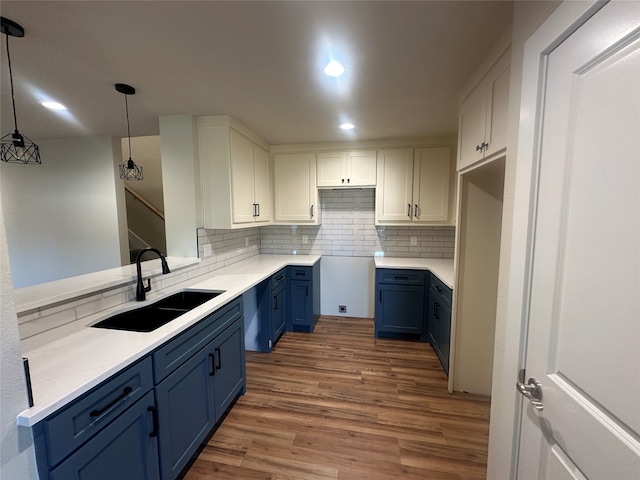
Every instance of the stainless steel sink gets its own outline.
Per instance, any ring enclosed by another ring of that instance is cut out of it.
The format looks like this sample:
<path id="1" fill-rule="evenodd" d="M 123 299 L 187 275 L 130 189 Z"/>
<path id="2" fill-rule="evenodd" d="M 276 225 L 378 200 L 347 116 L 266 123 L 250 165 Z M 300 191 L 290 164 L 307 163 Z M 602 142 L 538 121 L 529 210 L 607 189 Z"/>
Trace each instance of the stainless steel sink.
<path id="1" fill-rule="evenodd" d="M 149 305 L 115 315 L 91 326 L 96 328 L 100 328 L 142 332 L 150 332 L 166 324 L 194 308 L 219 295 L 224 292 L 214 292 L 182 291 L 159 300 Z"/>

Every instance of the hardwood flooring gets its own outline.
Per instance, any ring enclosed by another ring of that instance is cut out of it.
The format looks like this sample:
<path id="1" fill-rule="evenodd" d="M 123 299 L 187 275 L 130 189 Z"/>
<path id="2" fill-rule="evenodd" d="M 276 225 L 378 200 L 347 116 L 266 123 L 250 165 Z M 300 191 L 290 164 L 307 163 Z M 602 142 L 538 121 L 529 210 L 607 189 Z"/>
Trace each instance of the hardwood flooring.
<path id="1" fill-rule="evenodd" d="M 317 480 L 324 479 L 354 480 L 411 479 L 480 479 L 486 477 L 486 466 L 490 403 L 488 397 L 447 393 L 447 378 L 429 344 L 373 338 L 373 320 L 337 317 L 321 317 L 314 333 L 285 333 L 271 354 L 247 352 L 247 392 L 237 402 L 186 474 L 186 480 L 223 479 Z"/>

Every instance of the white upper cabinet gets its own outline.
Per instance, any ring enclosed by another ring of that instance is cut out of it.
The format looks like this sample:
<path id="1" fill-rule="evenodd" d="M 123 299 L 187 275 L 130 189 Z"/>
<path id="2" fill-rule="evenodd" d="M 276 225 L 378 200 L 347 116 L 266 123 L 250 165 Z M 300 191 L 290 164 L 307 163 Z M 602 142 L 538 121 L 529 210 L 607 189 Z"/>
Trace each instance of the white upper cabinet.
<path id="1" fill-rule="evenodd" d="M 198 122 L 200 172 L 203 221 L 205 228 L 228 229 L 248 227 L 253 226 L 257 223 L 269 223 L 271 219 L 271 208 L 269 155 L 266 149 L 242 133 L 252 134 L 228 117 L 199 117 Z M 239 133 L 240 128 L 245 132 Z"/>
<path id="2" fill-rule="evenodd" d="M 365 151 L 329 152 L 324 152 L 318 153 L 317 160 L 317 188 L 324 188 L 376 187 L 376 150 L 367 150 Z"/>
<path id="3" fill-rule="evenodd" d="M 413 149 L 409 148 L 397 149 L 379 150 L 377 156 L 377 174 L 376 205 L 375 209 L 376 215 L 376 223 L 406 223 L 412 221 L 412 207 L 413 197 L 412 193 L 413 183 Z"/>
<path id="4" fill-rule="evenodd" d="M 450 149 L 446 147 L 433 147 L 414 150 L 410 148 L 379 150 L 377 160 L 376 225 L 393 225 L 442 224 L 447 222 L 449 217 L 451 166 Z"/>
<path id="5" fill-rule="evenodd" d="M 507 131 L 510 61 L 510 49 L 506 50 L 486 75 L 461 104 L 459 116 L 458 153 L 457 169 L 461 170 L 479 161 L 505 151 L 507 143 Z"/>
<path id="6" fill-rule="evenodd" d="M 450 182 L 451 156 L 449 147 L 427 148 L 416 149 L 414 153 L 413 178 L 413 221 L 418 222 L 443 222 L 448 220 L 450 196 L 449 192 Z"/>
<path id="7" fill-rule="evenodd" d="M 309 224 L 316 225 L 321 223 L 318 191 L 316 185 L 316 153 L 301 153 L 299 154 L 279 154 L 274 156 L 275 219 L 275 223 L 298 224 Z"/>

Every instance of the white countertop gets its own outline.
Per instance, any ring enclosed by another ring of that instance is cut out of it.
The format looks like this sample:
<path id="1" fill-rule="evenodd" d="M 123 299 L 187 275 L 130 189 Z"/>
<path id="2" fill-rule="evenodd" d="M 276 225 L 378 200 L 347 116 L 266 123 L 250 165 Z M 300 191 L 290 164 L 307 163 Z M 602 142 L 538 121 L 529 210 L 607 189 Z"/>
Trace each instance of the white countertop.
<path id="1" fill-rule="evenodd" d="M 23 312 L 47 305 L 53 304 L 98 291 L 113 288 L 135 282 L 137 278 L 136 265 L 132 264 L 124 266 L 36 285 L 17 289 L 14 290 L 14 301 L 17 314 Z M 174 272 L 199 263 L 200 258 L 166 257 L 170 270 Z M 152 278 L 162 274 L 160 259 L 156 258 L 141 263 L 141 268 L 144 278 Z"/>
<path id="2" fill-rule="evenodd" d="M 444 283 L 451 288 L 454 289 L 454 263 L 453 259 L 410 258 L 376 257 L 374 259 L 376 268 L 390 268 L 405 269 L 428 270 L 435 275 Z"/>
<path id="3" fill-rule="evenodd" d="M 34 402 L 34 406 L 20 413 L 17 418 L 18 425 L 30 427 L 89 390 L 155 349 L 287 265 L 312 266 L 321 259 L 319 255 L 258 255 L 249 259 L 213 272 L 208 278 L 198 277 L 187 289 L 198 290 L 224 290 L 225 292 L 152 332 L 144 333 L 92 328 L 88 326 L 117 313 L 140 307 L 176 291 L 185 289 L 184 285 L 164 290 L 157 296 L 152 296 L 145 302 L 130 302 L 86 318 L 86 328 L 59 340 L 23 353 L 29 360 Z"/>

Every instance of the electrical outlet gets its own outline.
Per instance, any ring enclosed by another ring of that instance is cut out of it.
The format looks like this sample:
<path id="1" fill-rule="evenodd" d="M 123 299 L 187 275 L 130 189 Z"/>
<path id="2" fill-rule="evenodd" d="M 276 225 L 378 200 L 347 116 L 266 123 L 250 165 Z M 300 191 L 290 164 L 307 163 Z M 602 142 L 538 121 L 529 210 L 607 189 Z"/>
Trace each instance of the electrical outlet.
<path id="1" fill-rule="evenodd" d="M 302 235 L 302 243 L 304 244 L 308 244 L 308 235 Z"/>
<path id="2" fill-rule="evenodd" d="M 248 247 L 249 245 L 249 237 L 245 237 L 245 246 Z"/>
<path id="3" fill-rule="evenodd" d="M 203 255 L 206 259 L 206 257 L 210 257 L 212 254 L 212 249 L 211 244 L 204 244 L 203 249 Z"/>
<path id="4" fill-rule="evenodd" d="M 345 305 L 339 305 L 339 313 L 347 313 L 347 306 Z"/>
<path id="5" fill-rule="evenodd" d="M 417 237 L 415 236 L 411 236 L 410 238 L 410 242 L 411 246 L 416 246 L 417 244 Z"/>

